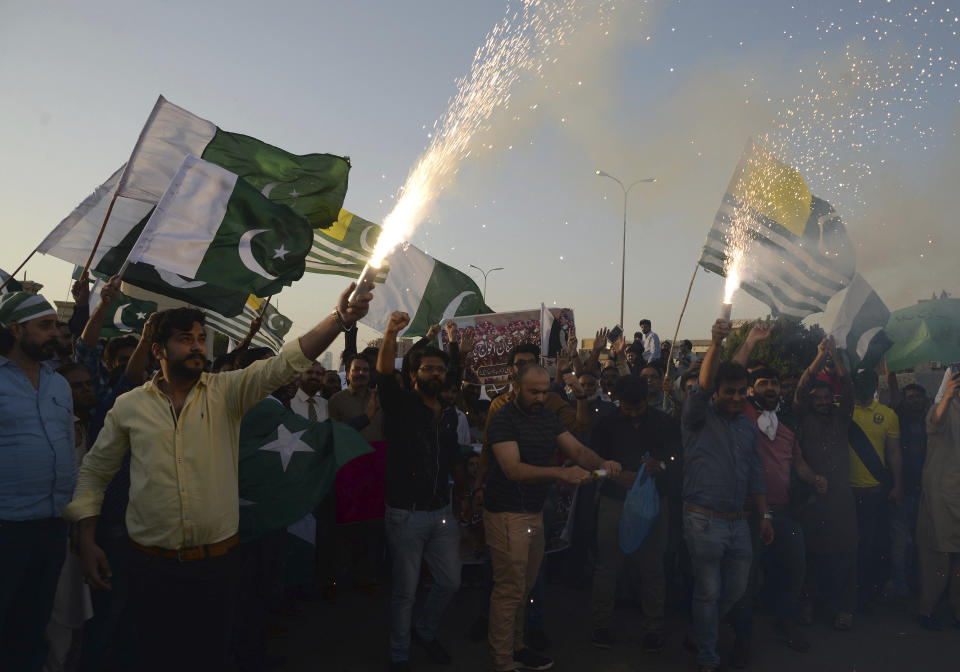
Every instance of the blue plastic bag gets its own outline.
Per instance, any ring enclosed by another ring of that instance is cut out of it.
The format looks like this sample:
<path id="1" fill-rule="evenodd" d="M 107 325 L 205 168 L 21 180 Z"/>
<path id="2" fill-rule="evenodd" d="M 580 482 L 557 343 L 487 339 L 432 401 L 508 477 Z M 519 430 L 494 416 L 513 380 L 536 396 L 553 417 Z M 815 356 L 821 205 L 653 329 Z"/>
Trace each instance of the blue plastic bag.
<path id="1" fill-rule="evenodd" d="M 659 513 L 659 495 L 654 480 L 647 476 L 644 463 L 638 472 L 637 478 L 626 496 L 619 526 L 619 544 L 624 553 L 630 554 L 639 549 L 646 537 Z M 644 457 L 650 457 L 648 452 Z"/>

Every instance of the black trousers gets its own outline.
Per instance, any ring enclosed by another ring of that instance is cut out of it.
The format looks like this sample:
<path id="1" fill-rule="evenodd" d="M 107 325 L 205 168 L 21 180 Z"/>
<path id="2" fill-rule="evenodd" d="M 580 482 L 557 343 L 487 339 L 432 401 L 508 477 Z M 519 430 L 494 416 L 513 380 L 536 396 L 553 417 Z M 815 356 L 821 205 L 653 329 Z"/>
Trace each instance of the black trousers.
<path id="1" fill-rule="evenodd" d="M 135 620 L 138 646 L 141 658 L 139 669 L 147 671 L 192 670 L 207 672 L 233 671 L 234 667 L 231 646 L 242 558 L 236 547 L 224 556 L 202 560 L 182 562 L 149 554 L 133 549 L 130 555 L 129 607 Z"/>
<path id="2" fill-rule="evenodd" d="M 40 520 L 11 522 L 0 520 L 0 671 L 30 672 L 42 670 L 47 651 L 45 629 L 50 618 L 59 578 L 66 554 L 67 536 L 67 525 L 60 517 Z"/>

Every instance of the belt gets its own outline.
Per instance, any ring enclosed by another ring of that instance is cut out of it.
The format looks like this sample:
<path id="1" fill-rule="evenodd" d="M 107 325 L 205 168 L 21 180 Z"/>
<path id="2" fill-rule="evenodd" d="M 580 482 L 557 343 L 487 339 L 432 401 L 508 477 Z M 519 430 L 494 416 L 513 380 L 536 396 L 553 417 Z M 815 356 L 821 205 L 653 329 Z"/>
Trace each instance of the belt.
<path id="1" fill-rule="evenodd" d="M 744 511 L 726 512 L 717 512 L 684 502 L 684 509 L 691 512 L 701 514 L 713 518 L 732 521 L 739 520 L 748 517 L 749 513 Z"/>
<path id="2" fill-rule="evenodd" d="M 212 544 L 193 547 L 174 549 L 167 549 L 159 547 L 150 547 L 139 544 L 131 539 L 130 543 L 134 549 L 149 554 L 169 559 L 175 559 L 181 562 L 186 561 L 193 561 L 224 556 L 240 542 L 237 534 L 224 540 Z"/>

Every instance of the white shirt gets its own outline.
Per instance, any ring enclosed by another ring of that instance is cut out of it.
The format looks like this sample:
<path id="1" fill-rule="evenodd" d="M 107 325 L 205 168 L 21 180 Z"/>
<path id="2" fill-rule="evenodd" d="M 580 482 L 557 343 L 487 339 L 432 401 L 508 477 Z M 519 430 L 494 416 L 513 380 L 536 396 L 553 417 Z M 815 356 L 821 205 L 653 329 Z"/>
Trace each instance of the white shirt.
<path id="1" fill-rule="evenodd" d="M 298 389 L 296 394 L 290 402 L 291 410 L 304 418 L 309 419 L 309 406 L 308 401 L 311 397 L 305 393 L 302 389 Z M 312 396 L 316 410 L 317 417 L 317 421 L 323 421 L 329 418 L 328 407 L 328 401 L 318 392 Z"/>
<path id="2" fill-rule="evenodd" d="M 661 355 L 660 341 L 658 335 L 654 332 L 651 331 L 646 334 L 642 335 L 643 353 L 643 358 L 645 363 L 660 359 Z"/>
<path id="3" fill-rule="evenodd" d="M 469 423 L 466 414 L 458 408 L 456 408 L 458 419 L 458 428 L 457 426 L 458 442 L 461 445 L 471 445 L 472 443 Z"/>

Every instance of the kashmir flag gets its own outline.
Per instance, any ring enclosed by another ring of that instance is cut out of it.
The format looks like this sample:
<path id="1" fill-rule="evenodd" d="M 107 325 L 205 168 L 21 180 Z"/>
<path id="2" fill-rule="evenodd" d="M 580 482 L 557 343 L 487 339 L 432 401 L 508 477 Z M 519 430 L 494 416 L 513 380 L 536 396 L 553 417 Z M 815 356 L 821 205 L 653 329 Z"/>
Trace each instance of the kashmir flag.
<path id="1" fill-rule="evenodd" d="M 100 335 L 107 338 L 137 333 L 142 333 L 143 326 L 151 314 L 158 311 L 158 304 L 153 301 L 136 299 L 125 294 L 120 293 L 107 309 L 107 315 Z M 91 313 L 96 310 L 100 302 L 100 293 L 107 282 L 101 279 L 97 281 L 91 289 L 89 301 L 89 309 Z"/>
<path id="2" fill-rule="evenodd" d="M 0 293 L 6 294 L 18 291 L 22 291 L 22 285 L 7 273 L 0 268 L 0 284 L 4 285 Z"/>
<path id="3" fill-rule="evenodd" d="M 342 208 L 336 222 L 327 229 L 315 229 L 312 247 L 306 258 L 306 271 L 315 273 L 341 275 L 351 278 L 359 277 L 364 266 L 368 262 L 381 231 L 381 227 Z M 377 278 L 381 282 L 385 277 L 386 266 L 383 273 Z"/>
<path id="4" fill-rule="evenodd" d="M 838 346 L 846 351 L 851 361 L 851 368 L 873 368 L 883 354 L 892 344 L 884 329 L 890 316 L 890 311 L 867 281 L 860 274 L 856 274 L 847 290 L 830 334 L 834 339 Z"/>
<path id="5" fill-rule="evenodd" d="M 129 162 L 115 172 L 63 220 L 38 247 L 38 251 L 81 266 L 85 266 L 114 193 L 118 196 L 93 260 L 93 268 L 106 275 L 117 271 L 119 264 L 110 269 L 100 268 L 102 260 L 117 246 L 128 239 L 131 231 L 145 222 L 169 185 L 187 155 L 198 156 L 238 175 L 272 201 L 285 205 L 306 218 L 316 227 L 328 226 L 337 219 L 345 196 L 350 165 L 348 159 L 328 154 L 295 155 L 251 137 L 227 132 L 167 101 L 161 95 L 142 131 Z M 160 283 L 147 289 L 216 310 L 222 314 L 235 315 L 241 310 L 248 293 L 243 291 L 233 298 L 232 309 L 226 308 L 223 297 L 218 301 L 203 297 L 196 299 L 186 296 L 204 285 L 171 275 L 169 284 L 155 275 L 150 279 L 136 282 Z M 169 295 L 161 289 L 166 283 L 174 293 Z"/>
<path id="6" fill-rule="evenodd" d="M 252 321 L 260 315 L 265 300 L 251 295 L 245 305 L 242 313 L 235 317 L 226 317 L 212 311 L 205 311 L 206 317 L 205 324 L 212 330 L 223 334 L 235 342 L 242 341 L 245 337 Z M 292 326 L 292 322 L 272 305 L 267 305 L 263 315 L 263 321 L 260 329 L 251 341 L 251 345 L 258 347 L 267 347 L 278 353 L 283 344 L 285 336 Z"/>
<path id="7" fill-rule="evenodd" d="M 431 325 L 443 322 L 455 316 L 484 314 L 493 312 L 484 302 L 481 292 L 474 281 L 467 275 L 431 257 L 411 244 L 399 245 L 386 259 L 388 269 L 385 281 L 374 289 L 375 298 L 370 304 L 370 310 L 361 322 L 380 332 L 385 331 L 390 316 L 393 311 L 403 311 L 411 315 L 411 322 L 401 334 L 408 336 L 424 336 Z"/>
<path id="8" fill-rule="evenodd" d="M 370 445 L 358 432 L 345 424 L 333 421 L 311 422 L 294 413 L 271 396 L 249 410 L 241 422 L 239 446 L 239 482 L 240 514 L 239 533 L 242 540 L 251 540 L 291 524 L 315 509 L 333 486 L 337 470 L 352 459 L 371 452 Z"/>
<path id="9" fill-rule="evenodd" d="M 303 275 L 305 257 L 313 241 L 312 230 L 307 220 L 286 207 L 272 202 L 235 174 L 196 157 L 188 155 L 159 202 L 130 253 L 129 261 L 168 271 L 187 279 L 207 282 L 223 288 L 266 296 L 278 293 Z"/>
<path id="10" fill-rule="evenodd" d="M 855 270 L 855 252 L 841 219 L 830 204 L 812 194 L 799 171 L 779 161 L 750 140 L 731 178 L 698 262 L 706 269 L 725 276 L 731 259 L 742 252 L 741 288 L 768 305 L 774 315 L 798 318 L 824 310 L 829 299 L 852 281 Z"/>

